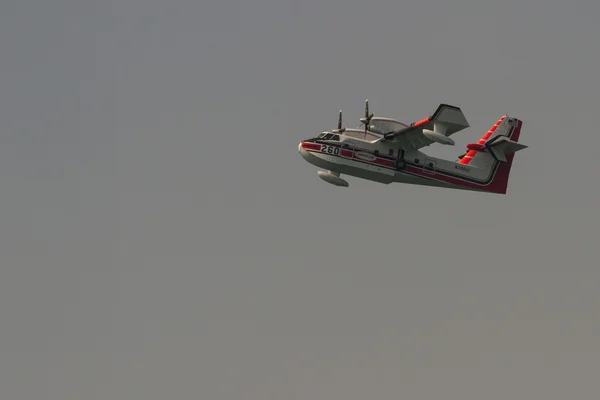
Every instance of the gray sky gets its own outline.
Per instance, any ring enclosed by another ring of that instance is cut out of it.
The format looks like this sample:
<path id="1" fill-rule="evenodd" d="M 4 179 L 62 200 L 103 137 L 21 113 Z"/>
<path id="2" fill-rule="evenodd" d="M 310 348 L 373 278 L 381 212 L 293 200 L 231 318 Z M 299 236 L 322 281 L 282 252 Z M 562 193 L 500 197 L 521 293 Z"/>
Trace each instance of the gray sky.
<path id="1" fill-rule="evenodd" d="M 264 399 L 447 399 L 592 399 L 600 392 L 598 204 L 598 51 L 600 3 L 596 1 L 316 1 L 261 1 L 121 0 L 117 1 L 15 0 L 0 3 L 0 396 L 4 399 Z M 367 97 L 374 112 L 410 122 L 430 115 L 441 101 L 461 106 L 472 127 L 456 135 L 456 148 L 431 147 L 430 154 L 454 158 L 505 113 L 525 120 L 521 140 L 530 147 L 516 155 L 506 197 L 396 184 L 388 186 L 352 178 L 348 190 L 325 184 L 297 153 L 298 141 L 335 126 L 338 109 L 343 108 L 346 126 L 357 126 Z"/>

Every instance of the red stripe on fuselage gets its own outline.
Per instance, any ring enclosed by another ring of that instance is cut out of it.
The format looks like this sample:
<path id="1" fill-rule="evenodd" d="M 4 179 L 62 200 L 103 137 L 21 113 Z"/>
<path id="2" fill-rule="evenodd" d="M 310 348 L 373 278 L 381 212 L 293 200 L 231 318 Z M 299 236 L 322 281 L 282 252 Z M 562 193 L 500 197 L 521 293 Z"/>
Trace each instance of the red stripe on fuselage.
<path id="1" fill-rule="evenodd" d="M 391 161 L 386 159 L 381 158 L 377 158 L 372 162 L 378 165 L 383 166 L 394 169 L 394 162 Z"/>
<path id="2" fill-rule="evenodd" d="M 320 151 L 321 147 L 321 145 L 316 143 L 306 142 L 302 142 L 301 147 L 305 149 L 310 150 Z"/>
<path id="3" fill-rule="evenodd" d="M 348 158 L 365 163 L 373 164 L 396 170 L 395 169 L 395 165 L 393 161 L 383 158 L 377 157 L 372 153 L 367 153 L 376 157 L 374 160 L 366 160 L 362 158 L 357 157 L 354 151 L 349 150 L 345 149 L 341 149 L 340 154 L 341 157 Z M 307 149 L 305 150 L 321 153 L 321 145 L 316 143 L 306 142 L 302 142 L 302 148 Z M 323 153 L 329 155 L 327 156 L 339 157 L 334 154 Z M 365 151 L 361 149 L 360 153 L 365 153 Z"/>

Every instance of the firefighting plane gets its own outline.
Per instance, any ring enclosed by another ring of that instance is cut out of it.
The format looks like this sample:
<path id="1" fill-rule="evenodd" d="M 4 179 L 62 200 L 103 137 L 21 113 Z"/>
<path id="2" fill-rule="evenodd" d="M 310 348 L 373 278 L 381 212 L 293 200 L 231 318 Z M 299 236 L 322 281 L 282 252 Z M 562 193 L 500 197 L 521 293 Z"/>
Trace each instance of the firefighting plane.
<path id="1" fill-rule="evenodd" d="M 523 121 L 504 115 L 475 143 L 468 144 L 465 152 L 454 161 L 436 158 L 423 153 L 421 149 L 434 143 L 455 146 L 450 136 L 470 126 L 460 108 L 442 103 L 431 116 L 408 125 L 391 118 L 379 117 L 369 112 L 369 102 L 365 101 L 365 116 L 359 120 L 365 128 L 347 128 L 342 126 L 342 113 L 340 109 L 337 129 L 321 132 L 318 136 L 299 142 L 298 149 L 300 155 L 309 163 L 326 170 L 317 172 L 320 178 L 333 185 L 346 187 L 350 184 L 340 176 L 344 174 L 385 184 L 394 182 L 502 194 L 506 194 L 514 153 L 528 147 L 518 142 Z"/>

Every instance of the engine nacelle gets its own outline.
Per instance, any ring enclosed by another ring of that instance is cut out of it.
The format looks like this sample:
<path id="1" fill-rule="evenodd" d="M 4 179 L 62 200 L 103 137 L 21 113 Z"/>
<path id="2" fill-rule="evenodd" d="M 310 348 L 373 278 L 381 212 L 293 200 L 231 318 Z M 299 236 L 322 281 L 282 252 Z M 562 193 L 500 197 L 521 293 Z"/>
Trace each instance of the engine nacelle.
<path id="1" fill-rule="evenodd" d="M 423 129 L 423 132 L 424 136 L 433 141 L 441 144 L 448 145 L 455 145 L 455 142 L 450 138 L 440 133 L 427 129 Z"/>

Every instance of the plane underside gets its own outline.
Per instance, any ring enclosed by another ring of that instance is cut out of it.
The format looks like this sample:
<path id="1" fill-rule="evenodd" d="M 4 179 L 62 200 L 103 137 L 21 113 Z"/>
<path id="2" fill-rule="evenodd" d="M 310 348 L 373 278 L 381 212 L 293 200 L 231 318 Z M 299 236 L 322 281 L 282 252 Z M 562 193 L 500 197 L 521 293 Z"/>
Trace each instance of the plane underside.
<path id="1" fill-rule="evenodd" d="M 372 160 L 365 159 L 369 153 L 348 151 L 345 155 L 334 155 L 324 154 L 317 150 L 311 150 L 309 146 L 305 147 L 300 143 L 299 151 L 303 158 L 310 163 L 333 173 L 339 177 L 340 174 L 356 177 L 385 184 L 396 183 L 401 183 L 441 187 L 472 190 L 482 190 L 475 187 L 457 185 L 439 180 L 444 172 L 424 165 L 420 165 L 405 161 L 404 166 L 400 165 L 394 160 L 372 155 Z"/>

